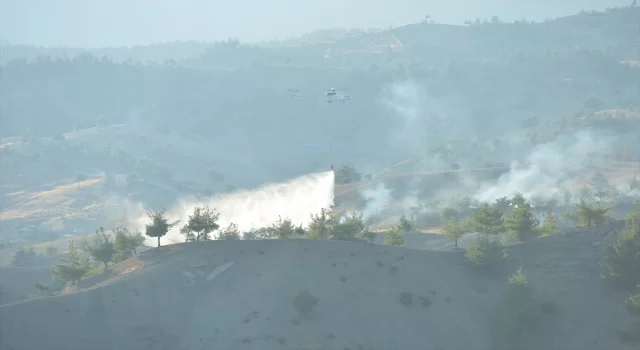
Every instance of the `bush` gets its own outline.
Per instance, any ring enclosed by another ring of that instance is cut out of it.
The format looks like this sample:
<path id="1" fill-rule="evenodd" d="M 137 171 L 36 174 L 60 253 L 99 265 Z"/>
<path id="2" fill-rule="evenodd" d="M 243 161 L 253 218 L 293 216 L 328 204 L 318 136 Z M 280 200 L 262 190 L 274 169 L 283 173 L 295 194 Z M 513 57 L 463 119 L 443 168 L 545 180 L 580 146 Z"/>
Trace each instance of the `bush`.
<path id="1" fill-rule="evenodd" d="M 635 212 L 630 215 L 622 232 L 620 233 L 615 242 L 606 248 L 602 266 L 604 271 L 602 277 L 607 280 L 612 284 L 623 289 L 631 289 L 636 287 L 640 282 L 640 259 L 637 258 L 640 256 L 640 209 L 636 207 Z"/>
<path id="2" fill-rule="evenodd" d="M 390 230 L 386 232 L 385 237 L 384 244 L 394 246 L 404 246 L 405 241 L 404 240 L 404 231 L 398 226 L 391 228 Z"/>
<path id="3" fill-rule="evenodd" d="M 345 184 L 360 181 L 362 177 L 360 173 L 354 168 L 348 165 L 340 165 L 335 171 L 335 184 Z"/>
<path id="4" fill-rule="evenodd" d="M 625 305 L 630 313 L 636 315 L 640 315 L 640 293 L 632 295 L 631 295 L 625 299 Z"/>
<path id="5" fill-rule="evenodd" d="M 466 251 L 465 256 L 467 260 L 475 266 L 485 270 L 493 270 L 500 266 L 507 254 L 502 246 L 499 242 L 491 242 L 488 237 L 480 237 L 477 242 L 474 242 Z"/>
<path id="6" fill-rule="evenodd" d="M 296 311 L 303 317 L 308 319 L 313 310 L 320 300 L 305 290 L 300 292 L 294 297 L 293 304 Z"/>
<path id="7" fill-rule="evenodd" d="M 509 277 L 508 283 L 503 297 L 502 304 L 497 315 L 495 327 L 498 342 L 503 346 L 507 348 L 517 348 L 517 342 L 520 337 L 534 326 L 538 316 L 533 297 L 533 292 L 526 277 L 520 268 L 517 272 Z"/>
<path id="8" fill-rule="evenodd" d="M 399 302 L 406 307 L 407 307 L 411 306 L 413 302 L 412 293 L 408 292 L 402 292 L 399 297 Z"/>
<path id="9" fill-rule="evenodd" d="M 625 330 L 617 330 L 617 334 L 619 338 L 623 343 L 630 344 L 634 345 L 640 343 L 640 321 L 635 321 L 629 329 Z"/>
<path id="10" fill-rule="evenodd" d="M 432 303 L 431 299 L 427 296 L 421 296 L 420 299 L 423 307 L 425 308 L 429 308 L 432 304 Z"/>

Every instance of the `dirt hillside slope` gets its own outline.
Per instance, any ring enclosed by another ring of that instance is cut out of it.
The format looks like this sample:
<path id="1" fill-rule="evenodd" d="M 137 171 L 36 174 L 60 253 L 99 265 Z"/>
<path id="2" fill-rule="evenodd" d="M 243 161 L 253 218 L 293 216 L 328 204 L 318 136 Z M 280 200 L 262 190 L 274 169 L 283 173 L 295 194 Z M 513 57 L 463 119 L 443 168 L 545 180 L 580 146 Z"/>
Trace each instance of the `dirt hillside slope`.
<path id="1" fill-rule="evenodd" d="M 537 300 L 557 303 L 558 310 L 543 322 L 539 334 L 528 341 L 530 349 L 623 349 L 614 332 L 628 322 L 625 310 L 620 306 L 623 296 L 607 290 L 599 277 L 599 264 L 606 235 L 610 235 L 611 227 L 542 239 L 509 248 L 508 266 L 502 275 L 492 278 L 481 276 L 467 269 L 462 251 L 424 251 L 348 242 L 300 240 L 278 241 L 215 241 L 198 244 L 186 243 L 150 250 L 124 263 L 119 276 L 81 292 L 2 306 L 0 310 L 2 350 L 62 349 L 66 350 L 165 349 L 234 349 L 380 349 L 492 349 L 492 318 L 503 293 L 507 275 L 521 266 L 535 289 Z M 293 307 L 294 296 L 305 289 L 320 300 L 309 319 L 300 318 Z M 398 299 L 404 292 L 412 293 L 412 305 L 404 306 Z M 421 301 L 427 296 L 432 304 L 426 308 Z"/>

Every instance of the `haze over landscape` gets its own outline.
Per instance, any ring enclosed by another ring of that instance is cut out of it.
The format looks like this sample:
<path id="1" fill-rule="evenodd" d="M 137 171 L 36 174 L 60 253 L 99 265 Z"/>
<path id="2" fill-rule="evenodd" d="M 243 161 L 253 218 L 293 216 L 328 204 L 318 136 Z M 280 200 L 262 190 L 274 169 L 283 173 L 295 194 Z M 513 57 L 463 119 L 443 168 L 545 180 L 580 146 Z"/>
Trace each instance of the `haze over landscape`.
<path id="1" fill-rule="evenodd" d="M 464 21 L 495 16 L 509 21 L 525 19 L 536 21 L 570 15 L 583 10 L 603 10 L 608 7 L 628 5 L 629 1 L 623 0 L 508 1 L 504 0 L 481 1 L 453 0 L 444 2 L 431 0 L 402 0 L 391 3 L 384 0 L 362 0 L 340 1 L 336 0 L 308 1 L 281 0 L 268 2 L 255 0 L 230 1 L 188 0 L 179 1 L 165 0 L 102 1 L 65 0 L 3 0 L 0 5 L 0 38 L 14 44 L 83 47 L 89 48 L 148 44 L 176 41 L 210 41 L 225 40 L 230 37 L 246 42 L 265 41 L 295 37 L 303 33 L 332 28 L 384 28 L 409 24 L 423 19 L 425 15 L 432 15 L 438 23 L 462 25 Z"/>
<path id="2" fill-rule="evenodd" d="M 233 349 L 326 349 L 631 350 L 640 347 L 640 132 L 640 8 L 636 1 L 485 2 L 381 1 L 319 2 L 110 1 L 55 0 L 44 2 L 3 0 L 0 9 L 0 350 Z"/>

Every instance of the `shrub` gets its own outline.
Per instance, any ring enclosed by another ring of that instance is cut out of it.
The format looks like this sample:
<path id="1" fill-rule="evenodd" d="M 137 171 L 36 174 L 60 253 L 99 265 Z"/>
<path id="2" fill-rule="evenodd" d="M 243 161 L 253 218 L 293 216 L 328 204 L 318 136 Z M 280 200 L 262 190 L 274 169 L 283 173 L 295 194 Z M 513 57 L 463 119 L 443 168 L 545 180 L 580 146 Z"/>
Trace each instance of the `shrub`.
<path id="1" fill-rule="evenodd" d="M 538 315 L 536 306 L 534 302 L 532 289 L 525 274 L 519 268 L 516 273 L 510 276 L 506 288 L 502 303 L 497 315 L 495 326 L 498 342 L 503 346 L 513 348 L 517 348 L 517 342 L 522 334 L 530 330 L 535 324 Z"/>
<path id="2" fill-rule="evenodd" d="M 399 297 L 399 302 L 406 307 L 407 307 L 411 306 L 413 302 L 412 293 L 408 292 L 402 292 Z"/>
<path id="3" fill-rule="evenodd" d="M 475 266 L 485 270 L 491 270 L 499 267 L 506 256 L 506 252 L 499 242 L 491 242 L 488 237 L 480 237 L 477 242 L 474 242 L 466 251 L 465 256 L 467 260 Z"/>
<path id="4" fill-rule="evenodd" d="M 429 308 L 432 304 L 432 303 L 431 299 L 427 296 L 421 296 L 420 299 L 423 307 L 425 308 Z"/>
<path id="5" fill-rule="evenodd" d="M 632 295 L 631 295 L 625 299 L 625 305 L 630 313 L 636 315 L 640 315 L 640 293 Z"/>
<path id="6" fill-rule="evenodd" d="M 308 319 L 313 310 L 320 300 L 305 290 L 300 292 L 294 297 L 293 304 L 296 311 L 303 317 Z"/>

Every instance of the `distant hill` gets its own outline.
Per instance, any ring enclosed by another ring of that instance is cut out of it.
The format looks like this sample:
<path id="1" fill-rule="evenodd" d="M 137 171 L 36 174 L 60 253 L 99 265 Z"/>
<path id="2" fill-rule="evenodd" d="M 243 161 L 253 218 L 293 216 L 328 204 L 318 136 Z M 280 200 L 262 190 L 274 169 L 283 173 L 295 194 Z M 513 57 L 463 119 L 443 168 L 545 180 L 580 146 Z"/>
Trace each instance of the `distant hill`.
<path id="1" fill-rule="evenodd" d="M 577 49 L 602 51 L 615 56 L 622 60 L 637 60 L 640 31 L 637 19 L 640 15 L 640 6 L 628 6 L 602 11 L 584 11 L 578 14 L 537 23 L 524 21 L 505 23 L 498 19 L 469 21 L 466 26 L 437 24 L 426 21 L 390 29 L 326 29 L 303 34 L 299 37 L 253 45 L 238 44 L 243 47 L 257 49 L 245 53 L 266 64 L 265 58 L 273 55 L 273 50 L 280 51 L 279 58 L 269 63 L 283 65 L 287 59 L 296 61 L 296 57 L 303 58 L 306 51 L 333 50 L 333 54 L 374 53 L 386 54 L 390 45 L 396 51 L 402 45 L 404 60 L 431 57 L 466 59 L 487 59 L 506 54 L 529 53 L 538 53 L 550 51 L 569 51 Z M 4 58 L 0 58 L 0 63 L 19 58 L 35 59 L 39 56 L 74 56 L 86 52 L 98 57 L 107 56 L 117 61 L 131 59 L 143 62 L 192 59 L 223 43 L 187 42 L 175 42 L 158 44 L 94 49 L 68 48 L 50 48 L 19 45 L 4 45 Z M 372 61 L 362 56 L 358 60 Z M 234 66 L 233 61 L 229 61 L 230 66 Z"/>

